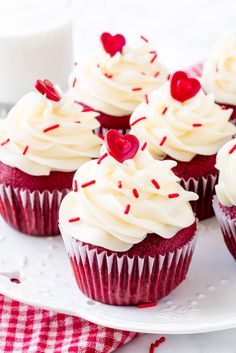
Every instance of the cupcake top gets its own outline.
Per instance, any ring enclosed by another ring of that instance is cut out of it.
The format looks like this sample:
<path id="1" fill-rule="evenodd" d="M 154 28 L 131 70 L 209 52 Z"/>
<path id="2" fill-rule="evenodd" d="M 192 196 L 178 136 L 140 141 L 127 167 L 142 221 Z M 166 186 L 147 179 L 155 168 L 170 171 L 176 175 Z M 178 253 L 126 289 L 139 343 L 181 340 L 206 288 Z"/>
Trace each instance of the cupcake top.
<path id="1" fill-rule="evenodd" d="M 129 249 L 135 244 L 140 242 L 150 233 L 155 233 L 165 238 L 171 238 L 180 230 L 193 224 L 195 220 L 189 201 L 199 198 L 195 193 L 186 191 L 181 187 L 176 176 L 171 170 L 177 163 L 173 161 L 159 161 L 153 159 L 144 145 L 139 145 L 138 139 L 133 135 L 129 134 L 124 136 L 115 130 L 110 130 L 105 137 L 105 143 L 101 150 L 101 155 L 99 159 L 88 162 L 78 169 L 74 177 L 74 190 L 67 195 L 61 204 L 59 222 L 64 235 L 68 234 L 81 241 L 115 251 L 125 251 Z"/>
<path id="2" fill-rule="evenodd" d="M 231 105 L 236 105 L 236 33 L 234 33 L 221 40 L 218 44 L 214 49 L 211 55 L 204 65 L 202 77 L 203 86 L 205 91 L 214 93 L 215 100 L 220 103 L 223 103 Z"/>
<path id="3" fill-rule="evenodd" d="M 68 172 L 76 170 L 79 166 L 92 158 L 98 157 L 101 143 L 102 140 L 93 133 L 93 130 L 100 126 L 96 118 L 97 113 L 84 108 L 80 105 L 74 102 L 70 95 L 62 93 L 59 87 L 53 85 L 47 80 L 42 81 L 38 80 L 36 86 L 37 92 L 32 91 L 24 96 L 11 110 L 6 118 L 0 122 L 0 160 L 11 167 L 15 167 L 31 175 L 49 175 L 51 171 L 61 171 Z"/>
<path id="4" fill-rule="evenodd" d="M 125 37 L 119 34 L 113 36 L 108 33 L 101 34 L 101 42 L 102 46 L 101 50 L 81 67 L 77 65 L 71 75 L 71 84 L 73 87 L 73 91 L 77 100 L 103 113 L 115 116 L 123 116 L 130 115 L 136 107 L 153 89 L 157 88 L 166 80 L 168 75 L 167 71 L 162 65 L 159 60 L 158 54 L 151 46 L 148 40 L 141 35 L 135 46 L 131 47 L 127 44 Z"/>
<path id="5" fill-rule="evenodd" d="M 218 184 L 216 187 L 216 192 L 218 199 L 222 205 L 230 207 L 232 206 L 236 206 L 236 181 L 235 177 L 236 173 L 236 139 L 233 139 L 224 145 L 219 151 L 217 155 L 217 160 L 216 167 L 219 171 L 219 179 Z"/>
<path id="6" fill-rule="evenodd" d="M 146 142 L 149 150 L 154 158 L 161 159 L 165 158 L 167 155 L 179 161 L 189 162 L 197 155 L 211 155 L 216 154 L 220 147 L 226 142 L 232 138 L 232 135 L 236 133 L 236 127 L 228 121 L 233 109 L 224 110 L 218 105 L 214 103 L 214 99 L 212 94 L 207 95 L 201 90 L 201 86 L 198 80 L 194 78 L 189 78 L 186 73 L 179 71 L 174 74 L 169 81 L 148 96 L 148 99 L 139 105 L 130 118 L 131 132 L 139 138 L 142 142 Z"/>

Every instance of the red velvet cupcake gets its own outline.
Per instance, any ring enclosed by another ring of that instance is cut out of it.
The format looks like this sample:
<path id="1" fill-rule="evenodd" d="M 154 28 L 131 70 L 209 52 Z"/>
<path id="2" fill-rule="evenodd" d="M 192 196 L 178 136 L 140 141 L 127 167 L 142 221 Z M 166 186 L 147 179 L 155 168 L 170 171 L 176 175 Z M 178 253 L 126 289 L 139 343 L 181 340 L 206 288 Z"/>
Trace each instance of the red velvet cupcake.
<path id="1" fill-rule="evenodd" d="M 71 85 L 75 100 L 85 105 L 89 109 L 94 109 L 99 112 L 98 119 L 101 125 L 97 132 L 104 135 L 110 129 L 114 129 L 118 130 L 122 133 L 126 133 L 130 128 L 129 120 L 131 114 L 139 103 L 145 99 L 146 95 L 150 93 L 153 89 L 158 88 L 167 78 L 168 74 L 166 70 L 159 61 L 158 53 L 152 48 L 148 40 L 142 36 L 137 41 L 135 47 L 129 47 L 124 36 L 120 34 L 112 35 L 108 33 L 103 33 L 100 38 L 101 39 L 102 49 L 96 56 L 86 61 L 85 65 L 77 65 L 71 75 Z"/>
<path id="2" fill-rule="evenodd" d="M 216 195 L 213 202 L 213 205 L 216 216 L 222 231 L 226 246 L 233 257 L 236 261 L 236 183 L 235 179 L 236 163 L 236 139 L 229 142 L 222 147 L 218 153 L 217 158 L 217 162 L 216 166 L 219 170 L 219 181 L 216 187 Z"/>
<path id="3" fill-rule="evenodd" d="M 236 56 L 236 34 L 232 33 L 222 40 L 216 45 L 209 58 L 204 65 L 203 70 L 202 77 L 202 81 L 204 89 L 207 93 L 213 93 L 216 101 L 218 103 L 221 105 L 222 109 L 232 109 L 231 121 L 236 124 Z"/>
<path id="4" fill-rule="evenodd" d="M 152 158 L 149 152 L 140 145 L 138 139 L 132 135 L 121 135 L 118 131 L 110 130 L 105 137 L 105 144 L 102 149 L 100 158 L 89 162 L 80 167 L 74 177 L 74 182 L 78 187 L 67 195 L 61 203 L 59 218 L 60 229 L 66 246 L 77 283 L 81 291 L 91 298 L 106 304 L 119 305 L 136 305 L 155 301 L 167 295 L 185 279 L 193 253 L 196 237 L 196 222 L 189 201 L 196 200 L 198 195 L 183 189 L 177 181 L 179 180 L 171 170 L 177 164 L 173 161 L 159 161 Z"/>
<path id="5" fill-rule="evenodd" d="M 59 235 L 58 220 L 58 214 L 60 202 L 70 189 L 75 170 L 85 162 L 98 156 L 101 140 L 93 132 L 99 125 L 96 119 L 96 112 L 86 112 L 82 106 L 75 103 L 70 96 L 61 92 L 59 87 L 54 87 L 48 80 L 36 82 L 37 92 L 31 92 L 25 95 L 12 109 L 5 120 L 1 122 L 0 135 L 0 213 L 6 222 L 18 230 L 27 234 L 40 236 Z"/>
<path id="6" fill-rule="evenodd" d="M 215 186 L 218 176 L 218 172 L 215 168 L 215 162 L 216 154 L 221 146 L 226 142 L 231 139 L 236 132 L 235 126 L 229 121 L 232 110 L 223 110 L 214 102 L 213 95 L 205 95 L 201 88 L 200 82 L 197 79 L 188 77 L 186 73 L 179 71 L 174 74 L 168 82 L 148 96 L 147 101 L 139 105 L 131 117 L 131 132 L 138 137 L 149 150 L 154 158 L 159 159 L 172 159 L 178 162 L 177 166 L 173 170 L 180 179 L 180 183 L 186 190 L 193 191 L 199 195 L 199 199 L 192 202 L 193 209 L 198 219 L 202 220 L 213 216 L 212 202 L 212 198 L 215 192 Z"/>

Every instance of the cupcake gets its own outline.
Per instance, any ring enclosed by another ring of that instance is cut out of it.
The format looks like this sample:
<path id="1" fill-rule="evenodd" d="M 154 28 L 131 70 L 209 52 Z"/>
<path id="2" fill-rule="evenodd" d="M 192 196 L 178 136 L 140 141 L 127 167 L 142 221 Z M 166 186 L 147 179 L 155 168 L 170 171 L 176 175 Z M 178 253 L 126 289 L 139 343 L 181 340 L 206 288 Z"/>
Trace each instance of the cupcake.
<path id="1" fill-rule="evenodd" d="M 225 242 L 230 252 L 236 261 L 236 182 L 235 178 L 236 170 L 236 139 L 233 139 L 224 145 L 219 151 L 217 155 L 217 160 L 216 167 L 219 171 L 219 181 L 216 187 L 216 196 L 214 197 L 213 204 L 214 210 L 218 221 L 220 225 Z"/>
<path id="2" fill-rule="evenodd" d="M 216 154 L 221 146 L 229 140 L 236 132 L 236 128 L 229 120 L 232 110 L 222 110 L 219 105 L 215 104 L 213 94 L 205 95 L 198 80 L 194 78 L 189 78 L 186 73 L 180 71 L 173 74 L 170 80 L 157 90 L 152 93 L 148 96 L 148 100 L 139 105 L 131 116 L 131 133 L 137 136 L 143 144 L 145 144 L 154 158 L 159 159 L 173 159 L 179 163 L 172 169 L 181 180 L 181 185 L 187 190 L 196 192 L 199 196 L 199 200 L 191 202 L 193 209 L 197 216 L 201 220 L 213 216 L 212 201 L 218 174 L 215 168 Z"/>
<path id="3" fill-rule="evenodd" d="M 218 103 L 221 105 L 222 109 L 231 108 L 232 110 L 231 120 L 236 124 L 236 33 L 228 36 L 219 42 L 217 46 L 214 49 L 211 55 L 204 65 L 203 69 L 202 78 L 202 82 L 204 90 L 208 93 L 213 93 L 216 101 Z"/>
<path id="4" fill-rule="evenodd" d="M 70 80 L 73 94 L 76 100 L 84 105 L 89 109 L 94 109 L 99 112 L 98 119 L 101 125 L 97 132 L 104 135 L 111 128 L 118 130 L 123 133 L 127 133 L 130 127 L 129 122 L 130 116 L 138 104 L 145 99 L 146 95 L 150 93 L 153 89 L 158 88 L 166 80 L 168 75 L 167 71 L 160 62 L 158 54 L 152 47 L 147 39 L 141 36 L 132 47 L 127 44 L 124 36 L 120 34 L 112 35 L 108 33 L 103 33 L 100 38 L 101 40 L 101 50 L 83 65 L 77 65 L 71 75 Z"/>
<path id="5" fill-rule="evenodd" d="M 37 91 L 33 91 L 25 95 L 12 109 L 5 120 L 1 120 L 0 127 L 0 213 L 6 222 L 19 231 L 32 235 L 42 236 L 59 234 L 58 221 L 59 206 L 62 199 L 70 189 L 74 173 L 79 166 L 93 158 L 98 157 L 102 140 L 92 132 L 99 126 L 95 112 L 86 112 L 82 106 L 75 103 L 68 94 L 63 94 L 58 87 L 46 80 L 42 81 L 38 80 L 36 84 Z"/>
<path id="6" fill-rule="evenodd" d="M 196 229 L 196 222 L 189 201 L 196 200 L 197 194 L 186 191 L 180 186 L 177 178 L 171 170 L 177 163 L 173 161 L 160 161 L 153 159 L 147 149 L 142 146 L 134 135 L 128 134 L 124 136 L 115 130 L 110 130 L 106 135 L 100 158 L 86 163 L 78 169 L 74 177 L 74 183 L 77 187 L 65 197 L 60 207 L 59 220 L 60 228 L 69 256 L 76 280 L 80 290 L 93 299 L 107 304 L 120 305 L 137 305 L 141 303 L 153 302 L 165 296 L 185 279 L 194 249 Z"/>

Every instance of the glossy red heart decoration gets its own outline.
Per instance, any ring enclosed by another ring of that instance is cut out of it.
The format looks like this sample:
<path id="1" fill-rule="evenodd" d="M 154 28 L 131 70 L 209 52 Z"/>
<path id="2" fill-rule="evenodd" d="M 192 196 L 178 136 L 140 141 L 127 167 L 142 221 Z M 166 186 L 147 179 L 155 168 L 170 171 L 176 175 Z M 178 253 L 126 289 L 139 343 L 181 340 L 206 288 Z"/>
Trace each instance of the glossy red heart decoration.
<path id="1" fill-rule="evenodd" d="M 104 32 L 101 36 L 100 38 L 103 45 L 105 51 L 112 56 L 113 56 L 118 52 L 122 53 L 122 50 L 125 44 L 126 44 L 126 40 L 124 36 L 120 34 L 117 34 L 113 36 L 109 33 L 108 32 Z"/>
<path id="2" fill-rule="evenodd" d="M 187 74 L 182 71 L 178 71 L 173 74 L 170 84 L 171 95 L 174 99 L 178 101 L 183 102 L 193 97 L 197 94 L 201 87 L 200 83 L 197 79 L 193 78 L 189 78 Z"/>
<path id="3" fill-rule="evenodd" d="M 37 80 L 35 86 L 35 87 L 42 95 L 46 95 L 46 98 L 50 99 L 48 100 L 56 101 L 56 102 L 60 101 L 61 97 L 59 93 L 57 91 L 54 86 L 50 81 L 45 79 L 46 80 Z"/>
<path id="4" fill-rule="evenodd" d="M 119 132 L 117 130 L 111 129 L 113 130 L 109 130 L 105 136 L 105 142 L 107 149 L 108 153 L 114 158 L 121 163 L 122 163 L 126 160 L 131 159 L 135 156 L 139 148 L 139 140 L 134 135 L 130 134 L 123 135 Z"/>

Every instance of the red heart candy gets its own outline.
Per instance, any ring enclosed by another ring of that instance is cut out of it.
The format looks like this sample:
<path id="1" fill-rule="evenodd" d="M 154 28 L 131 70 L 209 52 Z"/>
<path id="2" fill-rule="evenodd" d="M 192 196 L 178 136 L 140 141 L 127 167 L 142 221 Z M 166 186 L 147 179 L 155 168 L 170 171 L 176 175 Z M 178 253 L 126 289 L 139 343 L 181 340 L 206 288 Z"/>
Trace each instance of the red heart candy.
<path id="1" fill-rule="evenodd" d="M 113 36 L 110 33 L 106 32 L 102 34 L 100 38 L 103 45 L 105 51 L 112 56 L 113 56 L 118 52 L 122 53 L 122 50 L 125 44 L 126 44 L 126 40 L 124 36 L 120 34 L 117 34 Z"/>
<path id="2" fill-rule="evenodd" d="M 171 95 L 174 99 L 178 101 L 183 102 L 193 97 L 197 94 L 201 87 L 200 83 L 197 79 L 193 78 L 189 78 L 187 74 L 182 71 L 178 71 L 173 74 L 170 84 Z"/>
<path id="3" fill-rule="evenodd" d="M 56 101 L 56 102 L 60 101 L 61 97 L 59 93 L 57 91 L 54 86 L 50 81 L 45 79 L 46 80 L 37 80 L 35 86 L 35 87 L 42 95 L 46 95 L 46 99 L 47 97 L 49 100 Z"/>
<path id="4" fill-rule="evenodd" d="M 108 153 L 114 158 L 121 163 L 122 163 L 126 160 L 131 159 L 135 156 L 139 148 L 139 140 L 134 135 L 130 134 L 123 135 L 119 132 L 113 129 L 108 131 L 105 137 L 105 142 L 107 149 Z"/>

